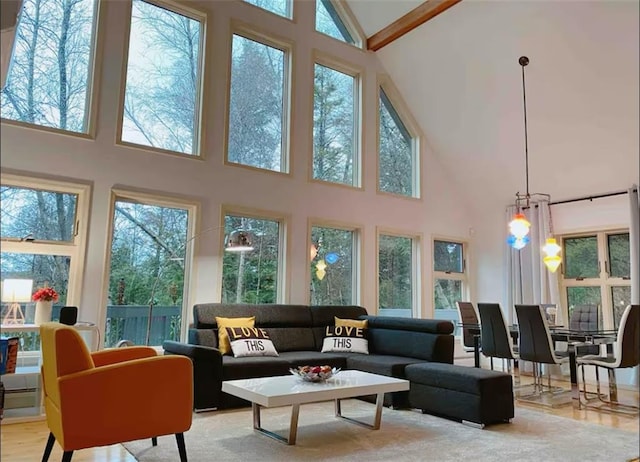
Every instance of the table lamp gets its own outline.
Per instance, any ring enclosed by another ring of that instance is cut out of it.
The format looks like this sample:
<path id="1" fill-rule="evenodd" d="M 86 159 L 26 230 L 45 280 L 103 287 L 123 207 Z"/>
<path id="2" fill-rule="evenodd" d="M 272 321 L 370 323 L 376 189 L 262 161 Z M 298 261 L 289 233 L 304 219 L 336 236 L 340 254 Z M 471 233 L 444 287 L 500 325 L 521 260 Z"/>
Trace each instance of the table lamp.
<path id="1" fill-rule="evenodd" d="M 31 301 L 33 280 L 29 279 L 5 279 L 2 284 L 2 292 L 1 301 L 8 303 L 8 308 L 1 322 L 6 325 L 17 324 L 24 324 L 25 320 L 20 303 Z"/>

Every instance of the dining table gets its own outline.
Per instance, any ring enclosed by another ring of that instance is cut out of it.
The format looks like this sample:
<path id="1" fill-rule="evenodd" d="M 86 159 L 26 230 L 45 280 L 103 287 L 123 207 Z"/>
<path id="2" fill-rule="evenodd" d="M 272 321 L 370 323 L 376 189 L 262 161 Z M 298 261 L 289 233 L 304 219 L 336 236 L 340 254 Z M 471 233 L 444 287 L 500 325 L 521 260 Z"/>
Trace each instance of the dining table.
<path id="1" fill-rule="evenodd" d="M 613 346 L 617 339 L 617 330 L 606 329 L 592 330 L 582 330 L 572 329 L 558 325 L 549 325 L 549 330 L 551 337 L 554 342 L 565 342 L 567 345 L 567 351 L 569 358 L 570 377 L 572 397 L 574 407 L 579 409 L 581 407 L 580 396 L 577 373 L 577 348 L 589 345 L 606 345 L 608 354 L 612 352 Z M 462 323 L 457 323 L 458 327 L 465 329 L 474 336 L 474 366 L 480 368 L 481 337 L 481 329 L 480 324 Z M 518 324 L 509 325 L 509 333 L 516 346 L 519 335 Z M 617 387 L 613 383 L 610 389 L 610 398 L 617 401 Z"/>

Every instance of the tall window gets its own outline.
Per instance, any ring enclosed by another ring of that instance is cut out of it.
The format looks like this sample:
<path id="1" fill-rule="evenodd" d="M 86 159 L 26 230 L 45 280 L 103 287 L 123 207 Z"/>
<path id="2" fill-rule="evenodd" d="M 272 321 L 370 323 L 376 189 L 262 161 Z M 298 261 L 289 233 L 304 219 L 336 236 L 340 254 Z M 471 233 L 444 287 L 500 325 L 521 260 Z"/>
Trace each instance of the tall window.
<path id="1" fill-rule="evenodd" d="M 7 175 L 3 175 L 1 189 L 1 239 L 2 245 L 0 269 L 1 279 L 25 279 L 32 282 L 33 292 L 42 287 L 53 287 L 60 298 L 54 303 L 53 318 L 57 319 L 61 307 L 65 305 L 79 305 L 88 215 L 88 202 L 89 190 L 87 186 Z M 34 323 L 35 302 L 20 302 L 22 313 L 27 323 Z M 38 335 L 22 334 L 23 338 L 23 351 L 38 350 Z M 8 307 L 2 304 L 2 318 Z"/>
<path id="2" fill-rule="evenodd" d="M 203 25 L 201 20 L 142 0 L 133 0 L 121 139 L 122 141 L 187 154 L 198 154 L 199 145 L 200 95 Z"/>
<path id="3" fill-rule="evenodd" d="M 417 165 L 412 137 L 395 108 L 382 88 L 380 88 L 379 115 L 379 149 L 378 186 L 380 191 L 411 197 L 418 197 L 417 180 Z"/>
<path id="4" fill-rule="evenodd" d="M 24 0 L 19 23 L 16 31 L 15 48 L 5 87 L 2 91 L 1 100 L 2 118 L 79 133 L 88 133 L 89 103 L 91 97 L 91 83 L 94 51 L 95 23 L 97 0 L 54 1 Z"/>
<path id="5" fill-rule="evenodd" d="M 416 305 L 416 287 L 415 280 L 417 272 L 417 243 L 416 238 L 381 234 L 378 239 L 378 315 L 387 316 L 413 317 Z"/>
<path id="6" fill-rule="evenodd" d="M 234 33 L 232 47 L 232 59 L 228 132 L 228 161 L 239 164 L 281 172 L 288 171 L 286 156 L 288 91 L 286 78 L 288 53 L 283 50 Z"/>
<path id="7" fill-rule="evenodd" d="M 314 96 L 313 159 L 313 179 L 353 186 L 359 186 L 357 113 L 356 107 L 357 99 L 357 79 L 353 76 L 316 63 L 315 68 Z"/>
<path id="8" fill-rule="evenodd" d="M 276 14 L 288 18 L 292 18 L 292 0 L 243 0 L 249 3 Z"/>
<path id="9" fill-rule="evenodd" d="M 317 31 L 344 42 L 354 45 L 356 44 L 355 34 L 350 31 L 345 20 L 343 19 L 339 10 L 331 0 L 316 0 L 316 29 Z"/>
<path id="10" fill-rule="evenodd" d="M 433 291 L 435 315 L 438 319 L 449 319 L 453 321 L 458 321 L 458 316 L 456 302 L 466 299 L 466 294 L 467 290 L 466 285 L 467 281 L 465 255 L 465 243 L 451 240 L 434 240 L 433 245 L 433 274 L 434 282 Z"/>
<path id="11" fill-rule="evenodd" d="M 313 226 L 311 230 L 311 241 L 314 246 L 316 253 L 311 260 L 310 268 L 311 276 L 310 299 L 312 305 L 349 305 L 358 303 L 356 259 L 357 239 L 357 234 L 355 230 L 333 228 L 329 227 Z"/>
<path id="12" fill-rule="evenodd" d="M 190 209 L 186 206 L 179 206 L 160 199 L 121 194 L 116 197 L 113 207 L 111 253 L 105 336 L 105 347 L 113 347 L 121 340 L 129 340 L 144 346 L 148 335 L 150 345 L 161 345 L 164 340 L 180 340 L 186 306 L 185 276 L 188 265 L 189 223 Z M 147 333 L 149 315 L 151 315 L 151 331 Z"/>
<path id="13" fill-rule="evenodd" d="M 282 256 L 283 225 L 279 220 L 264 218 L 244 216 L 237 214 L 226 214 L 225 219 L 225 234 L 229 235 L 232 231 L 243 230 L 250 231 L 253 237 L 253 250 L 246 252 L 225 252 L 223 258 L 222 303 L 277 303 L 279 299 L 280 282 L 282 273 Z"/>
<path id="14" fill-rule="evenodd" d="M 564 304 L 567 308 L 569 318 L 575 306 L 581 304 L 593 304 L 598 306 L 601 328 L 617 328 L 625 307 L 630 303 L 631 295 L 630 272 L 630 256 L 629 233 L 625 231 L 614 232 L 597 232 L 574 236 L 565 236 L 562 240 L 564 263 L 562 283 L 563 287 Z"/>

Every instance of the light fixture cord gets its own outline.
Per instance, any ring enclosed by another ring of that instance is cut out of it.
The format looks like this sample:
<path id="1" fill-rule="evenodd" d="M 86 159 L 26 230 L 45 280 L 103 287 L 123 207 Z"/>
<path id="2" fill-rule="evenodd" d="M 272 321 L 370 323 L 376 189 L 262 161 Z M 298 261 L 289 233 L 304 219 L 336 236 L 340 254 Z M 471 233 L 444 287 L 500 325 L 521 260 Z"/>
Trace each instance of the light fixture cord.
<path id="1" fill-rule="evenodd" d="M 529 59 L 524 56 L 519 58 L 519 63 L 521 64 L 522 72 L 523 101 L 524 115 L 524 127 L 525 149 L 525 162 L 526 184 L 526 204 L 529 208 L 529 201 L 530 197 L 529 190 L 529 177 L 528 154 L 528 141 L 527 120 L 526 97 L 525 74 L 524 67 L 529 63 Z"/>

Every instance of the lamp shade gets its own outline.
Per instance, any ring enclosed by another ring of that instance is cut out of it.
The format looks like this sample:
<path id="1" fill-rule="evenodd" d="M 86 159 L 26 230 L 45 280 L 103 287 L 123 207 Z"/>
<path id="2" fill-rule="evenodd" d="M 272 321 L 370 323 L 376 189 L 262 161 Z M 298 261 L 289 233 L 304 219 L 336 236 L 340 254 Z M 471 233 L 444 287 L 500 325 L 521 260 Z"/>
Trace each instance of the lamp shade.
<path id="1" fill-rule="evenodd" d="M 526 246 L 526 245 L 529 241 L 530 240 L 528 236 L 525 236 L 521 238 L 517 238 L 513 235 L 510 235 L 508 239 L 507 238 L 507 243 L 512 247 L 517 250 L 520 250 Z"/>
<path id="2" fill-rule="evenodd" d="M 544 263 L 551 272 L 555 272 L 559 266 L 561 262 L 561 257 L 558 255 L 562 248 L 556 243 L 556 238 L 546 238 L 546 244 L 542 248 L 543 252 L 547 255 L 543 259 Z"/>
<path id="3" fill-rule="evenodd" d="M 519 213 L 514 216 L 513 220 L 509 224 L 509 229 L 510 233 L 516 237 L 516 239 L 521 239 L 528 234 L 531 224 L 526 218 L 524 214 Z"/>
<path id="4" fill-rule="evenodd" d="M 251 251 L 254 249 L 253 244 L 253 235 L 249 231 L 241 230 L 236 230 L 227 235 L 225 245 L 225 250 L 232 252 L 240 252 Z"/>
<path id="5" fill-rule="evenodd" d="M 323 280 L 326 274 L 326 270 L 327 266 L 324 260 L 322 259 L 316 263 L 316 276 L 319 280 Z"/>
<path id="6" fill-rule="evenodd" d="M 2 284 L 2 294 L 1 301 L 14 303 L 15 302 L 27 302 L 31 301 L 33 282 L 31 279 L 5 279 Z"/>

